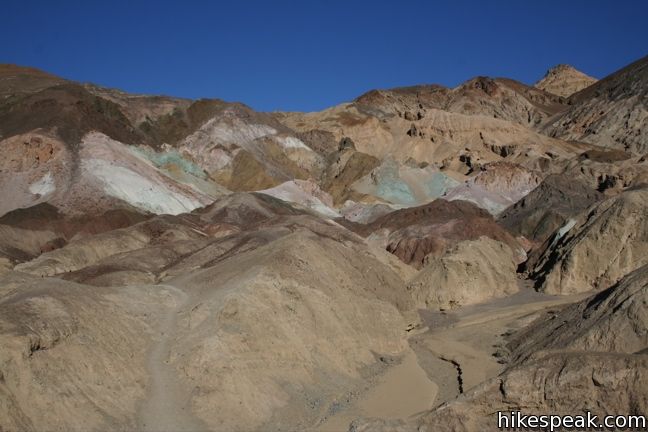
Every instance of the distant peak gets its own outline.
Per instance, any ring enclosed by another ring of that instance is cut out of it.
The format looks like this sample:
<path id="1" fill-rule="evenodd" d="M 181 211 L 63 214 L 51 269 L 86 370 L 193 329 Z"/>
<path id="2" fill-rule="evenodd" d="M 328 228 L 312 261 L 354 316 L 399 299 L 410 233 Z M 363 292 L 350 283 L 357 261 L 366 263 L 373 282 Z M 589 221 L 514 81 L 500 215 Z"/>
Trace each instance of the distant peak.
<path id="1" fill-rule="evenodd" d="M 535 87 L 563 97 L 568 97 L 572 94 L 577 92 L 593 84 L 598 80 L 589 76 L 570 65 L 566 64 L 558 64 L 548 70 L 542 79 L 535 84 Z"/>
<path id="2" fill-rule="evenodd" d="M 554 76 L 564 74 L 575 74 L 584 76 L 588 76 L 568 64 L 559 64 L 552 67 L 545 73 L 544 77 Z"/>

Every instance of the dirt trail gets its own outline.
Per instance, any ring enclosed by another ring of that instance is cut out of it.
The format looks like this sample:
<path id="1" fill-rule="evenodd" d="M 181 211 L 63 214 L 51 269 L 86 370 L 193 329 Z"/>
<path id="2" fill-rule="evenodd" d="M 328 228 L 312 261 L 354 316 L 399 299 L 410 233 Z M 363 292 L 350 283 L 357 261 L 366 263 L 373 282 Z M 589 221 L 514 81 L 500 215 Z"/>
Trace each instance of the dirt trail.
<path id="1" fill-rule="evenodd" d="M 190 404 L 190 392 L 183 385 L 178 376 L 177 371 L 170 362 L 170 350 L 177 333 L 178 318 L 179 314 L 188 301 L 188 296 L 181 289 L 168 285 L 159 285 L 159 287 L 168 290 L 173 299 L 173 306 L 167 309 L 162 317 L 158 337 L 153 343 L 152 348 L 149 354 L 147 367 L 150 375 L 150 382 L 147 399 L 143 404 L 139 413 L 139 430 L 154 432 L 175 432 L 202 431 L 207 430 L 206 426 L 191 413 Z"/>

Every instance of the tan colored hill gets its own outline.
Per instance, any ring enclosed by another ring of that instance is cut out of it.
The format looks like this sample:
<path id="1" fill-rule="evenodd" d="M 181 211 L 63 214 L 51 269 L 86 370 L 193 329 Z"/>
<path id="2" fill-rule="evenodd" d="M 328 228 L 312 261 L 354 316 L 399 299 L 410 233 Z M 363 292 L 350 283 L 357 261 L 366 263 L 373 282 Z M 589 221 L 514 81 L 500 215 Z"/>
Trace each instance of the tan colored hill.
<path id="1" fill-rule="evenodd" d="M 571 178 L 585 181 L 592 187 L 608 196 L 614 195 L 626 190 L 648 184 L 648 160 L 643 156 L 637 156 L 621 150 L 596 150 L 586 151 L 578 157 L 570 161 L 564 168 L 565 175 Z"/>
<path id="2" fill-rule="evenodd" d="M 343 228 L 266 195 L 235 195 L 199 213 L 182 216 L 161 216 L 133 226 L 78 240 L 18 266 L 0 279 L 0 337 L 3 347 L 0 359 L 3 428 L 26 430 L 61 429 L 156 429 L 161 425 L 179 429 L 197 427 L 237 429 L 300 428 L 332 409 L 337 395 L 362 388 L 366 379 L 386 367 L 379 357 L 398 356 L 407 352 L 405 322 L 400 312 L 410 309 L 412 303 L 404 287 L 404 277 L 411 277 L 411 270 L 387 253 L 372 248 Z M 60 388 L 70 389 L 57 397 L 63 408 L 53 413 L 45 408 Z M 101 391 L 108 381 L 110 389 Z"/>
<path id="3" fill-rule="evenodd" d="M 434 85 L 426 85 L 386 90 L 375 90 L 358 97 L 352 103 L 342 104 L 317 113 L 274 113 L 276 118 L 294 130 L 304 133 L 311 131 L 325 131 L 332 134 L 337 141 L 347 136 L 353 141 L 356 150 L 380 159 L 391 158 L 404 166 L 409 162 L 437 166 L 449 177 L 462 181 L 488 163 L 506 160 L 529 169 L 547 171 L 559 160 L 566 160 L 589 148 L 580 144 L 563 142 L 535 133 L 532 127 L 567 108 L 558 97 L 512 80 L 478 77 L 452 89 Z M 407 181 L 400 173 L 393 181 Z"/>
<path id="4" fill-rule="evenodd" d="M 535 132 L 534 128 L 568 108 L 562 98 L 509 79 L 478 77 L 452 89 L 436 85 L 426 85 L 370 91 L 351 102 L 313 113 L 280 112 L 273 115 L 281 122 L 304 136 L 328 134 L 329 142 L 348 139 L 353 142 L 355 151 L 372 156 L 383 163 L 372 167 L 371 173 L 344 176 L 351 182 L 344 185 L 345 192 L 338 202 L 348 199 L 371 202 L 367 197 L 374 197 L 381 203 L 405 206 L 422 205 L 447 193 L 454 199 L 467 199 L 496 214 L 530 191 L 529 184 L 518 183 L 518 190 L 509 189 L 502 195 L 470 185 L 471 179 L 489 164 L 505 162 L 531 172 L 530 177 L 544 176 L 579 154 L 592 148 L 581 143 L 560 141 Z M 465 186 L 451 194 L 451 189 L 465 182 Z"/>
<path id="5" fill-rule="evenodd" d="M 371 112 L 376 110 L 397 115 L 409 121 L 415 121 L 424 118 L 428 109 L 436 109 L 463 114 L 493 117 L 525 125 L 532 124 L 563 109 L 563 105 L 559 98 L 540 90 L 510 79 L 500 78 L 492 78 L 480 76 L 467 81 L 452 90 L 438 85 L 424 85 L 383 90 L 373 90 L 355 99 L 354 103 L 362 109 Z"/>
<path id="6" fill-rule="evenodd" d="M 615 197 L 606 200 L 566 222 L 545 244 L 541 255 L 528 264 L 531 275 L 536 281 L 538 288 L 548 293 L 561 294 L 579 293 L 607 288 L 634 270 L 648 263 L 648 228 L 643 217 L 648 205 L 648 189 L 639 189 L 625 192 Z"/>
<path id="7" fill-rule="evenodd" d="M 570 65 L 564 64 L 560 64 L 548 70 L 543 78 L 533 85 L 534 87 L 562 97 L 567 98 L 573 94 L 578 92 L 595 83 L 597 80 L 579 71 Z"/>
<path id="8" fill-rule="evenodd" d="M 455 112 L 433 107 L 426 108 L 424 115 L 408 120 L 412 116 L 397 113 L 408 109 L 409 105 L 398 100 L 390 101 L 391 105 L 379 108 L 369 108 L 359 102 L 341 105 L 316 113 L 277 113 L 277 118 L 292 129 L 304 132 L 315 129 L 331 132 L 338 140 L 346 136 L 352 139 L 357 150 L 381 158 L 390 155 L 401 162 L 411 158 L 419 162 L 443 164 L 445 160 L 459 159 L 462 155 L 466 160 L 462 162 L 467 171 L 473 166 L 506 158 L 526 166 L 533 167 L 541 166 L 543 160 L 551 160 L 544 152 L 550 152 L 555 158 L 566 157 L 587 149 L 586 146 L 559 141 L 536 133 L 528 128 L 528 121 L 523 124 L 500 118 L 491 112 L 473 112 L 467 109 Z"/>
<path id="9" fill-rule="evenodd" d="M 484 302 L 491 299 L 510 295 L 518 291 L 517 280 L 515 273 L 516 264 L 513 252 L 507 245 L 486 237 L 481 237 L 476 240 L 468 240 L 460 242 L 439 257 L 428 256 L 422 269 L 413 280 L 408 283 L 407 288 L 418 303 L 423 307 L 428 308 L 451 309 L 467 305 Z"/>
<path id="10" fill-rule="evenodd" d="M 334 430 L 487 430 L 497 408 L 571 414 L 602 406 L 619 413 L 646 412 L 646 223 L 648 168 L 643 110 L 646 88 L 644 59 L 566 98 L 507 78 L 476 77 L 454 88 L 430 85 L 371 91 L 349 102 L 315 113 L 261 113 L 241 103 L 131 94 L 90 84 L 80 84 L 29 68 L 0 64 L 0 325 L 0 431 L 63 431 Z M 583 301 L 592 289 L 601 292 Z"/>
<path id="11" fill-rule="evenodd" d="M 607 148 L 629 151 L 643 156 L 648 150 L 648 133 L 645 125 L 648 118 L 648 110 L 645 101 L 648 84 L 648 55 L 625 67 L 570 97 L 569 101 L 570 105 L 569 109 L 547 120 L 541 127 L 542 132 L 561 139 L 583 141 Z"/>
<path id="12" fill-rule="evenodd" d="M 55 279 L 48 279 L 10 272 L 0 277 L 0 338 L 3 348 L 0 354 L 0 370 L 4 379 L 0 383 L 0 423 L 5 430 L 33 431 L 55 429 L 64 430 L 115 429 L 115 419 L 121 419 L 122 428 L 136 429 L 135 406 L 146 396 L 146 365 L 147 351 L 158 324 L 157 320 L 173 303 L 173 297 L 161 289 L 95 288 Z M 54 400 L 58 401 L 58 410 L 51 410 L 46 408 Z"/>

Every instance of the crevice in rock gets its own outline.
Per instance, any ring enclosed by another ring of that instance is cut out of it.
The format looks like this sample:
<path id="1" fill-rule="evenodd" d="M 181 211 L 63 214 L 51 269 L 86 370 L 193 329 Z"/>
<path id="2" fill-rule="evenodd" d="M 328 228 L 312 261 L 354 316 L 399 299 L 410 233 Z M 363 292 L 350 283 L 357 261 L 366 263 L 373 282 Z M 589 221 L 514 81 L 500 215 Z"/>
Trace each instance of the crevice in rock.
<path id="1" fill-rule="evenodd" d="M 457 379 L 459 395 L 464 393 L 462 370 L 460 363 L 455 360 L 446 358 L 444 357 L 439 357 L 439 359 L 450 363 L 453 365 L 457 372 Z"/>

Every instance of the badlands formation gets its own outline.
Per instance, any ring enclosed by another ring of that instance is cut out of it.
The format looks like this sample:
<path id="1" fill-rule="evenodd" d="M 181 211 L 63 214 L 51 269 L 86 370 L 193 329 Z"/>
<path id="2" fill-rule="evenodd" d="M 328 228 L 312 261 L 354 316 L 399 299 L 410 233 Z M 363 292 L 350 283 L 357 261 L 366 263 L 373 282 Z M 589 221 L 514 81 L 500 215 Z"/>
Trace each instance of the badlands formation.
<path id="1" fill-rule="evenodd" d="M 27 67 L 0 66 L 0 431 L 393 431 L 496 431 L 498 410 L 532 413 L 648 415 L 648 56 L 598 81 L 564 64 L 553 68 L 533 86 L 505 78 L 476 77 L 452 89 L 433 84 L 373 91 L 320 112 L 256 112 L 242 103 L 138 95 L 67 80 Z"/>

